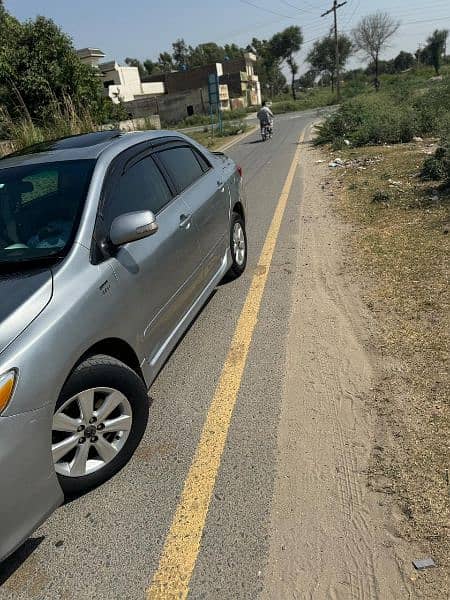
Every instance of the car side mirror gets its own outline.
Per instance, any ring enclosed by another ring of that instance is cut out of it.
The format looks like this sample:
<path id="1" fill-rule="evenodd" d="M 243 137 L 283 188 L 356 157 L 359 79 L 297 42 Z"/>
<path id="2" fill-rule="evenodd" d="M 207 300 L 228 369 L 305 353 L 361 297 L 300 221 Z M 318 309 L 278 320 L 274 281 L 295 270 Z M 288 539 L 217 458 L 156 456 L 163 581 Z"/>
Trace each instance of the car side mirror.
<path id="1" fill-rule="evenodd" d="M 109 237 L 114 246 L 119 246 L 145 238 L 150 236 L 157 232 L 158 226 L 155 216 L 151 211 L 146 210 L 122 214 L 115 218 L 111 224 Z"/>

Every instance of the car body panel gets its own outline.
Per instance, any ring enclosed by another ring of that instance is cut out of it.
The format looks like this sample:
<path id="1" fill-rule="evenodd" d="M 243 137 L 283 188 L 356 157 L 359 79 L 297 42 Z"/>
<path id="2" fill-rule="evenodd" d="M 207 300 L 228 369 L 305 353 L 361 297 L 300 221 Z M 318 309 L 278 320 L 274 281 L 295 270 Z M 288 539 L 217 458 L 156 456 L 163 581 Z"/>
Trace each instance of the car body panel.
<path id="1" fill-rule="evenodd" d="M 0 297 L 2 314 L 7 318 L 1 325 L 0 374 L 16 368 L 19 376 L 11 401 L 0 416 L 0 480 L 2 484 L 0 535 L 0 561 L 20 544 L 64 499 L 53 466 L 50 435 L 54 407 L 65 382 L 76 365 L 93 347 L 106 341 L 126 345 L 136 357 L 148 389 L 173 348 L 231 265 L 231 255 L 227 244 L 230 213 L 235 202 L 242 202 L 240 181 L 233 162 L 216 156 L 184 136 L 178 136 L 196 147 L 207 157 L 213 167 L 210 173 L 174 199 L 157 216 L 158 230 L 154 235 L 123 246 L 113 255 L 97 263 L 92 260 L 91 249 L 98 207 L 110 165 L 118 155 L 130 148 L 166 136 L 174 136 L 173 132 L 147 132 L 125 135 L 110 143 L 102 144 L 93 173 L 76 237 L 68 255 L 50 269 L 39 271 L 15 293 L 22 305 L 14 310 L 14 302 Z M 45 162 L 84 154 L 80 149 L 44 154 Z M 202 211 L 200 194 L 213 210 L 219 208 L 218 214 L 211 217 Z M 189 227 L 180 227 L 180 217 L 187 211 L 194 217 Z M 21 163 L 18 157 L 1 161 L 0 167 Z M 16 327 L 8 325 L 7 334 L 2 332 L 11 315 Z M 223 181 L 223 191 L 217 187 L 218 173 Z M 10 481 L 6 494 L 2 491 L 4 481 Z M 92 158 L 97 150 L 91 149 L 85 153 Z M 38 162 L 39 155 L 30 155 L 29 160 Z M 214 228 L 217 234 L 208 236 L 209 230 Z"/>
<path id="2" fill-rule="evenodd" d="M 7 277 L 0 275 L 0 321 L 1 325 L 0 332 L 0 353 L 35 319 L 51 300 L 53 287 L 51 270 L 44 269 L 37 272 L 31 272 L 27 274 L 20 273 L 12 274 Z"/>
<path id="3" fill-rule="evenodd" d="M 57 480 L 50 451 L 50 432 L 53 407 L 46 407 L 35 411 L 10 417 L 0 416 L 0 472 L 1 490 L 0 549 L 0 560 L 14 551 L 27 537 L 63 500 L 63 495 Z M 42 435 L 46 430 L 49 435 Z"/>

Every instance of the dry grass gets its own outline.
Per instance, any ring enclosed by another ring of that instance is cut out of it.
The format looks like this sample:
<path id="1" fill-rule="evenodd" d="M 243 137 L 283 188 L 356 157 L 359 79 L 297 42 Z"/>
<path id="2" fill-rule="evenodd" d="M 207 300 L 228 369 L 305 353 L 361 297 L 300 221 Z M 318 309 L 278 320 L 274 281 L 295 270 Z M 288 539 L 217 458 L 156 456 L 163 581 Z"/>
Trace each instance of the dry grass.
<path id="1" fill-rule="evenodd" d="M 61 102 L 54 102 L 51 120 L 47 123 L 38 125 L 32 119 L 25 106 L 21 106 L 20 118 L 12 118 L 5 108 L 0 107 L 0 124 L 13 146 L 6 151 L 15 150 L 48 140 L 56 139 L 67 136 L 96 131 L 97 127 L 92 116 L 88 110 L 81 107 L 76 108 L 70 96 L 65 96 Z"/>
<path id="2" fill-rule="evenodd" d="M 192 131 L 188 132 L 188 135 L 204 146 L 212 150 L 218 150 L 220 147 L 238 137 L 248 130 L 248 127 L 246 123 L 240 123 L 229 126 L 225 125 L 222 135 L 212 135 L 209 128 L 205 131 Z"/>
<path id="3" fill-rule="evenodd" d="M 420 576 L 421 593 L 430 598 L 447 597 L 450 567 L 450 518 L 448 473 L 450 469 L 450 428 L 448 371 L 449 295 L 448 291 L 449 237 L 445 232 L 450 219 L 450 194 L 418 179 L 417 175 L 426 154 L 433 149 L 425 144 L 406 144 L 389 147 L 374 147 L 340 152 L 343 160 L 367 159 L 337 171 L 335 184 L 338 210 L 354 227 L 348 250 L 348 269 L 360 280 L 364 300 L 374 314 L 375 330 L 371 341 L 372 349 L 379 360 L 379 380 L 373 398 L 378 417 L 378 424 L 369 483 L 376 489 L 392 495 L 405 518 L 398 519 L 398 534 L 420 543 L 425 554 L 433 556 L 440 568 Z"/>

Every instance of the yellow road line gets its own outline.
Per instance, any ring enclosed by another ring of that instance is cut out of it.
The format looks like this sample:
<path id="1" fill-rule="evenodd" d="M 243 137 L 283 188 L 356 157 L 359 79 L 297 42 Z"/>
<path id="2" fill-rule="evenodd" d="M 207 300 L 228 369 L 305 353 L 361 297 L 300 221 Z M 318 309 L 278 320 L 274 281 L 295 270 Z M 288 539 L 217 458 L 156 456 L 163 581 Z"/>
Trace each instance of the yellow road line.
<path id="1" fill-rule="evenodd" d="M 196 563 L 206 518 L 210 502 L 243 374 L 265 287 L 281 224 L 301 152 L 300 145 L 304 137 L 302 133 L 273 217 L 246 300 L 239 318 L 227 357 L 210 407 L 206 419 L 198 446 L 185 482 L 183 491 L 166 540 L 157 570 L 147 593 L 148 600 L 173 599 L 181 600 L 188 596 L 190 580 Z"/>

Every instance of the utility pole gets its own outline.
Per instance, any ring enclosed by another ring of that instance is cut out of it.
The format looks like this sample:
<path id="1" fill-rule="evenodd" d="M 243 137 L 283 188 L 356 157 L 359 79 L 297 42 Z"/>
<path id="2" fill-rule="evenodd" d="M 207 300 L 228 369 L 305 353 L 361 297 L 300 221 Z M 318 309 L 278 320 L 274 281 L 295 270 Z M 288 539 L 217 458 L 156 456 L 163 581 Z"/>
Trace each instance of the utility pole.
<path id="1" fill-rule="evenodd" d="M 335 48 L 335 60 L 336 82 L 337 100 L 340 101 L 340 66 L 339 47 L 338 40 L 337 17 L 337 9 L 347 4 L 347 0 L 338 4 L 337 0 L 333 0 L 333 7 L 327 11 L 322 14 L 321 17 L 325 17 L 332 12 L 334 13 L 334 26 Z"/>

